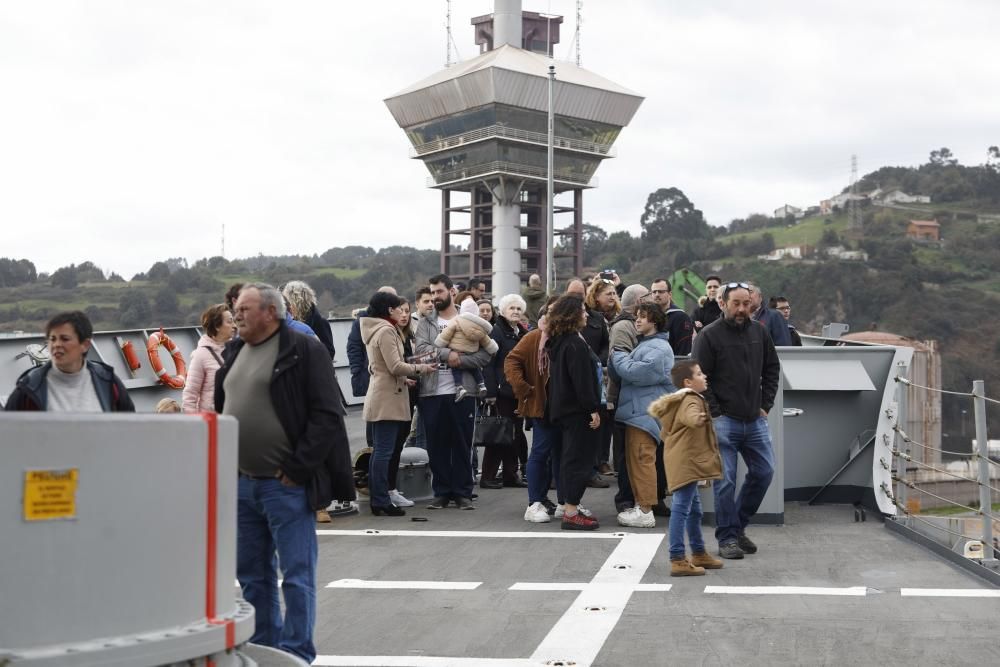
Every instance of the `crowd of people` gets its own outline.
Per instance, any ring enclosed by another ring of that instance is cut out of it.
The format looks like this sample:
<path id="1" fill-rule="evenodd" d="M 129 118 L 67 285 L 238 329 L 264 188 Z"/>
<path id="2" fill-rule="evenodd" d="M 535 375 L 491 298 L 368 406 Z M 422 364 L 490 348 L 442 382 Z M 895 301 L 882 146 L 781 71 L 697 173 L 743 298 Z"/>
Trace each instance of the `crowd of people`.
<path id="1" fill-rule="evenodd" d="M 485 283 L 455 284 L 447 274 L 434 275 L 414 296 L 414 307 L 391 286 L 380 287 L 354 319 L 347 346 L 353 394 L 364 399 L 363 415 L 370 452 L 366 489 L 372 516 L 403 516 L 415 504 L 396 487 L 400 456 L 407 442 L 426 448 L 432 477 L 431 510 L 475 510 L 479 490 L 526 488 L 525 521 L 543 524 L 557 519 L 564 530 L 597 530 L 601 519 L 582 504 L 587 488 L 617 485 L 614 500 L 618 525 L 654 529 L 657 517 L 667 518 L 673 576 L 701 575 L 724 564 L 708 552 L 701 531 L 700 488 L 712 485 L 719 557 L 736 560 L 758 550 L 745 531 L 770 485 L 775 463 L 766 417 L 774 402 L 780 370 L 775 345 L 801 344 L 785 296 L 765 302 L 759 286 L 710 277 L 692 315 L 677 307 L 669 280 L 625 286 L 614 271 L 569 281 L 561 294 L 547 294 L 534 274 L 523 293 L 487 298 Z M 219 412 L 239 419 L 239 456 L 237 573 L 244 595 L 257 611 L 254 641 L 312 659 L 317 549 L 314 521 L 330 522 L 326 507 L 334 500 L 354 499 L 355 486 L 345 423 L 345 404 L 332 365 L 336 353 L 329 324 L 317 311 L 316 295 L 305 282 L 291 281 L 280 290 L 262 283 L 232 286 L 223 302 L 203 311 L 201 337 L 191 356 L 181 402 L 164 398 L 157 412 Z M 45 326 L 50 360 L 21 375 L 5 409 L 81 412 L 135 411 L 124 385 L 109 365 L 85 358 L 94 334 L 85 313 L 58 314 Z M 486 409 L 500 415 L 512 431 L 502 445 L 484 444 L 481 462 L 474 444 L 476 416 Z M 737 494 L 737 456 L 746 462 L 747 474 Z M 279 607 L 277 561 L 281 566 L 285 613 Z"/>

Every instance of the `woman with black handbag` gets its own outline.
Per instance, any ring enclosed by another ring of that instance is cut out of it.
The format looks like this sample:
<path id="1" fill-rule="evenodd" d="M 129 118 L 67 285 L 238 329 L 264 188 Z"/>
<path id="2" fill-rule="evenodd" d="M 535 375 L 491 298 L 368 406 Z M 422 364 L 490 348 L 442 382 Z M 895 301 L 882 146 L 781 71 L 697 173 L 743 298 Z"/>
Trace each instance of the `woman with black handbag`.
<path id="1" fill-rule="evenodd" d="M 510 487 L 526 488 L 527 484 L 518 472 L 519 459 L 522 463 L 527 461 L 527 442 L 523 428 L 523 418 L 516 414 L 517 402 L 512 389 L 504 374 L 504 362 L 508 354 L 527 331 L 522 321 L 526 304 L 518 294 L 508 294 L 500 299 L 499 306 L 500 313 L 490 336 L 499 347 L 490 364 L 483 369 L 487 392 L 486 402 L 494 404 L 498 415 L 511 419 L 513 430 L 512 446 L 485 446 L 480 489 L 498 489 L 505 486 Z M 497 471 L 502 462 L 502 479 L 497 479 Z"/>
<path id="2" fill-rule="evenodd" d="M 561 506 L 562 530 L 596 530 L 599 526 L 597 519 L 579 505 L 591 477 L 594 462 L 601 439 L 600 428 L 601 423 L 600 410 L 605 401 L 602 395 L 602 364 L 580 333 L 587 322 L 588 314 L 582 299 L 575 296 L 563 296 L 550 307 L 545 327 L 549 337 L 547 344 L 549 354 L 550 376 L 547 388 L 546 419 L 559 427 L 562 432 L 562 449 L 560 459 L 560 487 L 566 502 Z"/>

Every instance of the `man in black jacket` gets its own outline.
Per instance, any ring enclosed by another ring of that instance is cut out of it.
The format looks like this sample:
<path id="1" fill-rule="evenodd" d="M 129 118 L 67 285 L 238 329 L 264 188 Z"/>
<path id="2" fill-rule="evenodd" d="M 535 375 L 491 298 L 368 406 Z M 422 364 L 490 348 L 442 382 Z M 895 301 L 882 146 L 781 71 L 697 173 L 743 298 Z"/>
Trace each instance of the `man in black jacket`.
<path id="1" fill-rule="evenodd" d="M 691 318 L 673 302 L 671 283 L 666 279 L 660 278 L 653 281 L 650 290 L 652 301 L 661 307 L 667 317 L 667 330 L 669 334 L 669 343 L 675 356 L 682 356 L 691 354 L 694 327 Z"/>
<path id="2" fill-rule="evenodd" d="M 758 551 L 756 546 L 745 533 L 746 526 L 763 501 L 774 473 L 774 456 L 766 416 L 774 404 L 780 373 L 780 365 L 774 345 L 765 327 L 751 319 L 753 301 L 747 283 L 729 283 L 723 289 L 723 318 L 704 328 L 695 341 L 694 355 L 709 380 L 709 387 L 705 394 L 710 406 L 723 464 L 724 478 L 714 484 L 717 540 L 722 558 L 738 559 Z M 742 455 L 748 471 L 739 495 L 735 497 L 737 454 Z"/>
<path id="3" fill-rule="evenodd" d="M 312 638 L 316 611 L 315 579 L 318 550 L 314 522 L 314 511 L 326 507 L 334 497 L 353 500 L 354 490 L 342 399 L 327 350 L 313 337 L 290 330 L 285 323 L 285 306 L 280 292 L 270 285 L 255 283 L 244 286 L 237 301 L 235 319 L 240 337 L 225 346 L 223 367 L 216 374 L 215 401 L 217 412 L 234 416 L 239 420 L 237 576 L 245 599 L 255 607 L 255 631 L 250 641 L 287 651 L 311 663 L 316 654 Z M 282 586 L 286 612 L 283 619 L 277 599 L 275 562 L 280 562 L 284 582 Z"/>
<path id="4" fill-rule="evenodd" d="M 693 311 L 692 318 L 696 333 L 700 333 L 703 328 L 723 316 L 717 300 L 717 294 L 721 284 L 721 280 L 718 276 L 712 275 L 705 279 L 705 295 L 699 299 L 699 306 Z"/>

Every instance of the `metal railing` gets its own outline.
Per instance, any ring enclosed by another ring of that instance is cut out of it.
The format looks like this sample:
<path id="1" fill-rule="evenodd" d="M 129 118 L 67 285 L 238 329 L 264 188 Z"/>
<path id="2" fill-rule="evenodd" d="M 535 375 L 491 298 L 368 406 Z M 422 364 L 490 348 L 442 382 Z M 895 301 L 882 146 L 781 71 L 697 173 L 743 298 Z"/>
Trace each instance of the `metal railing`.
<path id="1" fill-rule="evenodd" d="M 440 173 L 437 177 L 431 176 L 427 177 L 427 187 L 438 187 L 464 181 L 475 179 L 493 174 L 501 174 L 535 180 L 544 180 L 548 177 L 546 168 L 503 161 L 494 161 L 487 163 L 471 166 Z M 553 178 L 557 182 L 576 186 L 597 187 L 597 180 L 596 176 L 573 175 L 561 174 L 557 171 Z"/>
<path id="2" fill-rule="evenodd" d="M 460 134 L 412 146 L 410 150 L 410 158 L 416 158 L 457 147 L 496 138 L 500 138 L 545 146 L 549 145 L 546 133 L 529 131 L 498 124 L 473 130 Z M 612 144 L 607 144 L 556 136 L 554 140 L 554 148 L 568 150 L 606 157 L 616 157 L 617 154 Z"/>
<path id="3" fill-rule="evenodd" d="M 986 396 L 983 380 L 974 380 L 972 392 L 951 391 L 923 386 L 898 375 L 894 380 L 901 386 L 918 388 L 939 393 L 972 398 L 976 431 L 976 448 L 971 454 L 949 451 L 913 440 L 901 427 L 899 414 L 889 414 L 898 443 L 890 443 L 891 438 L 885 437 L 885 449 L 891 456 L 892 462 L 883 457 L 878 461 L 898 486 L 896 495 L 884 482 L 879 489 L 893 506 L 912 521 L 922 523 L 960 540 L 982 541 L 982 563 L 994 569 L 999 565 L 993 551 L 993 521 L 1000 521 L 1000 516 L 993 514 L 992 493 L 1000 493 L 1000 488 L 993 486 L 989 467 L 1000 465 L 989 458 L 986 418 L 986 403 L 1000 403 L 995 399 Z M 918 515 L 907 499 L 910 490 L 933 498 L 982 518 L 982 533 L 978 536 L 965 534 Z M 909 477 L 909 471 L 926 470 L 978 486 L 979 508 L 973 507 L 939 495 L 921 487 L 920 483 Z M 978 464 L 977 477 L 967 476 L 919 461 L 909 453 L 910 445 L 929 451 L 947 453 Z"/>

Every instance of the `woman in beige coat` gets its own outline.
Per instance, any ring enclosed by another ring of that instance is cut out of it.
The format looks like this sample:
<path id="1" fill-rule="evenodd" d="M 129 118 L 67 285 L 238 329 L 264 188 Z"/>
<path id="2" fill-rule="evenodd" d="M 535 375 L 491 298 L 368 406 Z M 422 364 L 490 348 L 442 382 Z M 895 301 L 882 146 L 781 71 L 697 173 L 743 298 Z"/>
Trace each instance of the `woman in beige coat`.
<path id="1" fill-rule="evenodd" d="M 400 299 L 393 293 L 377 292 L 370 300 L 366 316 L 360 319 L 361 338 L 366 347 L 371 378 L 363 409 L 363 420 L 371 423 L 373 450 L 370 460 L 368 480 L 371 512 L 375 515 L 401 516 L 406 512 L 392 503 L 388 493 L 388 467 L 400 429 L 409 428 L 409 395 L 406 382 L 408 376 L 434 372 L 438 367 L 428 364 L 410 364 L 405 361 L 403 353 L 403 340 L 396 323 L 399 317 Z"/>

